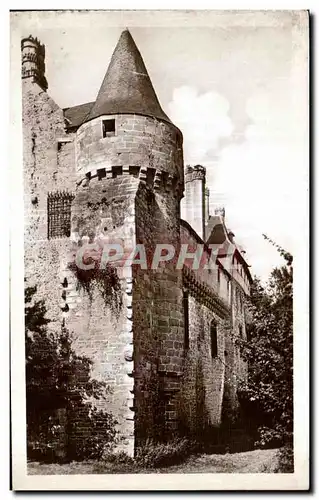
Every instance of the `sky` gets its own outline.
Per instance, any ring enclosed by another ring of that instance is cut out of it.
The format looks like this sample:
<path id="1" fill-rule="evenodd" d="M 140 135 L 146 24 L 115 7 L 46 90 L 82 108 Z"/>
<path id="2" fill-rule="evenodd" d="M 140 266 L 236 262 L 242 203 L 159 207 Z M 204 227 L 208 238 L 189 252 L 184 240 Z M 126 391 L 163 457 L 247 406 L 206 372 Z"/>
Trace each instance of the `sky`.
<path id="1" fill-rule="evenodd" d="M 234 11 L 186 12 L 152 12 L 117 11 L 103 12 L 56 13 L 52 12 L 18 13 L 12 15 L 12 51 L 21 36 L 35 35 L 46 45 L 46 75 L 49 85 L 48 92 L 60 107 L 67 107 L 94 100 L 101 84 L 113 51 L 123 28 L 129 29 L 141 53 L 163 109 L 184 134 L 184 164 L 201 164 L 207 168 L 207 186 L 210 190 L 210 213 L 220 206 L 225 206 L 227 227 L 234 232 L 236 241 L 245 248 L 247 261 L 251 266 L 251 272 L 266 280 L 273 267 L 283 263 L 278 253 L 263 237 L 263 232 L 293 254 L 297 254 L 307 220 L 308 157 L 307 30 L 305 18 L 301 12 L 239 12 Z"/>

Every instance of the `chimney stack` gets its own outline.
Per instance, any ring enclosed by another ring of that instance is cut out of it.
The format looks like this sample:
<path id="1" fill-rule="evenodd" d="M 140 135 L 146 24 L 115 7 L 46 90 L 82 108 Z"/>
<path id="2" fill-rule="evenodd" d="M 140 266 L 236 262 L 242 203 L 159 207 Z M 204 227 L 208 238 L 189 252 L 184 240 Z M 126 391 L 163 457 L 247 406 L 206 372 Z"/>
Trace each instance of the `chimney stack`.
<path id="1" fill-rule="evenodd" d="M 225 219 L 225 208 L 222 206 L 218 207 L 214 210 L 215 215 L 220 216 L 224 219 Z"/>
<path id="2" fill-rule="evenodd" d="M 185 196 L 182 201 L 181 206 L 181 215 L 183 219 L 187 221 L 203 240 L 205 237 L 205 192 L 206 170 L 202 165 L 197 165 L 193 167 L 188 165 L 185 171 Z"/>
<path id="3" fill-rule="evenodd" d="M 208 188 L 205 188 L 205 224 L 207 224 L 210 215 L 209 210 L 209 200 L 210 192 Z"/>

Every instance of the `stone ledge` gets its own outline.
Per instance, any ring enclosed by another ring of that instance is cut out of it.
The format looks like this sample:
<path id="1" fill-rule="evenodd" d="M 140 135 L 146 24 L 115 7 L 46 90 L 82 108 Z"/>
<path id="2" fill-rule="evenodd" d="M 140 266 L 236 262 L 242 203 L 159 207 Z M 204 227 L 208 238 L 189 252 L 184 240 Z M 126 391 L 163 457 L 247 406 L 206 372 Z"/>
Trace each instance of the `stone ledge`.
<path id="1" fill-rule="evenodd" d="M 198 280 L 195 273 L 190 269 L 184 265 L 183 270 L 183 282 L 185 287 L 191 295 L 195 297 L 197 301 L 201 302 L 203 304 L 210 309 L 214 311 L 223 319 L 228 318 L 231 312 L 230 307 L 226 305 L 222 298 L 218 296 L 214 290 L 205 283 Z"/>

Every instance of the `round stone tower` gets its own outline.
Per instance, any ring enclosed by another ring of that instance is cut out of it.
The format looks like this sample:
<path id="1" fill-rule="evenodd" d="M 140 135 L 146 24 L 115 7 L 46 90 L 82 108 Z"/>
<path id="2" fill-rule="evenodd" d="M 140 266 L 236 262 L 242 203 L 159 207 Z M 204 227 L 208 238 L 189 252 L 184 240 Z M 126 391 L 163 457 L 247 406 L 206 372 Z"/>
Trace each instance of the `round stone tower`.
<path id="1" fill-rule="evenodd" d="M 48 86 L 47 81 L 45 77 L 45 47 L 40 43 L 38 39 L 33 37 L 30 35 L 29 37 L 22 39 L 21 43 L 22 59 L 22 79 L 32 79 L 32 81 L 38 83 L 43 90 L 47 90 Z"/>
<path id="2" fill-rule="evenodd" d="M 116 269 L 119 286 L 115 286 L 120 306 L 116 314 L 106 308 L 97 285 L 99 274 L 105 288 L 105 275 L 98 270 L 91 281 L 93 289 L 90 306 L 82 306 L 81 328 L 77 323 L 78 319 L 73 315 L 73 329 L 84 333 L 78 344 L 84 346 L 84 353 L 92 359 L 95 375 L 106 381 L 111 381 L 112 396 L 107 406 L 119 423 L 118 428 L 125 451 L 130 453 L 143 439 L 159 437 L 154 435 L 162 427 L 162 436 L 176 429 L 177 416 L 173 402 L 179 378 L 182 372 L 183 348 L 182 272 L 176 269 L 176 259 L 157 269 L 151 269 L 151 259 L 158 244 L 172 244 L 178 257 L 180 242 L 180 203 L 184 186 L 182 134 L 162 110 L 141 56 L 128 30 L 121 35 L 95 102 L 77 132 L 76 145 L 76 156 L 78 187 L 72 210 L 72 238 L 76 249 L 86 243 L 96 244 L 96 255 L 100 255 L 107 242 L 120 244 L 125 254 Z M 140 259 L 141 265 L 122 265 L 128 256 Z M 170 350 L 173 334 L 176 345 L 175 351 Z M 169 318 L 173 314 L 175 324 L 170 323 Z"/>
<path id="3" fill-rule="evenodd" d="M 182 134 L 173 124 L 161 108 L 140 53 L 137 48 L 130 33 L 126 30 L 122 34 L 116 47 L 96 100 L 84 122 L 78 130 L 78 151 L 77 162 L 79 174 L 95 177 L 97 170 L 119 166 L 126 167 L 152 168 L 165 173 L 169 176 L 176 178 L 176 183 L 182 188 L 183 181 L 182 148 Z"/>

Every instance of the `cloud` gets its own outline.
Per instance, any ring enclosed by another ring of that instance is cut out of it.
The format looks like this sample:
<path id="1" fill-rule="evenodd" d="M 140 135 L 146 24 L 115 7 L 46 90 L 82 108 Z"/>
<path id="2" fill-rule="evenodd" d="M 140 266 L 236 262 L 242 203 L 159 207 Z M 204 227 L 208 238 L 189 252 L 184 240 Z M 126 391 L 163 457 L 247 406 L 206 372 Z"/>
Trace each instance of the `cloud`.
<path id="1" fill-rule="evenodd" d="M 303 225 L 300 209 L 302 193 L 306 193 L 307 175 L 303 166 L 305 159 L 305 142 L 302 136 L 296 108 L 292 104 L 291 96 L 284 82 L 277 82 L 252 93 L 245 103 L 245 111 L 249 124 L 246 128 L 243 141 L 230 143 L 235 126 L 228 115 L 229 104 L 226 98 L 214 92 L 200 94 L 195 88 L 186 86 L 175 89 L 169 108 L 171 118 L 182 130 L 184 137 L 184 151 L 185 163 L 200 163 L 207 167 L 207 184 L 210 189 L 211 214 L 217 205 L 226 205 L 226 224 L 235 232 L 237 241 L 244 246 L 247 252 L 246 256 L 252 267 L 252 272 L 266 279 L 274 266 L 283 264 L 278 252 L 261 236 L 265 233 L 293 254 L 299 243 L 298 236 Z M 229 137 L 228 146 L 221 148 L 219 139 Z"/>
<path id="2" fill-rule="evenodd" d="M 182 130 L 184 138 L 184 157 L 186 163 L 202 163 L 209 160 L 209 152 L 217 148 L 219 139 L 230 136 L 233 130 L 233 126 L 231 120 L 228 115 L 229 105 L 228 101 L 221 95 L 215 92 L 208 92 L 200 95 L 195 88 L 188 86 L 182 86 L 174 90 L 172 100 L 169 104 L 169 114 L 174 123 Z"/>
<path id="3" fill-rule="evenodd" d="M 300 231 L 304 225 L 301 215 L 302 197 L 306 187 L 306 179 L 304 165 L 304 142 L 298 140 L 299 123 L 295 119 L 289 96 L 280 95 L 278 88 L 276 97 L 270 92 L 256 92 L 246 101 L 246 112 L 252 122 L 245 130 L 245 141 L 240 144 L 232 144 L 221 151 L 213 171 L 207 168 L 207 182 L 211 189 L 211 203 L 223 194 L 227 221 L 236 235 L 238 241 L 245 246 L 248 258 L 253 267 L 253 271 L 266 279 L 274 265 L 279 265 L 283 263 L 276 250 L 263 240 L 261 233 L 265 233 L 293 254 L 300 244 Z"/>

